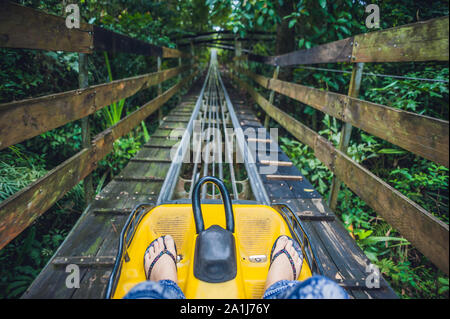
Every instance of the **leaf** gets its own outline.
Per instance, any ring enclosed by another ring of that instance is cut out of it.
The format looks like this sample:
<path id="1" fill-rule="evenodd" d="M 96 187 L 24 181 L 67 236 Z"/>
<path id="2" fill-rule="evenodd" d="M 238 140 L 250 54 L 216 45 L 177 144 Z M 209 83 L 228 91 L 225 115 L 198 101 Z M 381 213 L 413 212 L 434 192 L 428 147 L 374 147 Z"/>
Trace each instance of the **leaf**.
<path id="1" fill-rule="evenodd" d="M 319 3 L 322 8 L 325 8 L 326 6 L 326 0 L 319 0 Z"/>
<path id="2" fill-rule="evenodd" d="M 402 155 L 408 153 L 405 151 L 396 149 L 384 148 L 378 151 L 377 152 L 377 153 L 382 154 L 395 154 Z"/>
<path id="3" fill-rule="evenodd" d="M 397 237 L 379 236 L 371 236 L 373 237 L 368 237 L 363 240 L 364 244 L 372 244 L 380 242 L 395 241 L 399 241 L 404 243 L 405 244 L 409 244 L 409 243 L 405 238 Z"/>
<path id="4" fill-rule="evenodd" d="M 257 24 L 260 25 L 262 25 L 264 21 L 264 17 L 262 16 L 260 16 L 257 20 Z"/>
<path id="5" fill-rule="evenodd" d="M 441 294 L 445 293 L 445 292 L 449 291 L 449 286 L 446 286 L 439 288 L 438 293 Z"/>
<path id="6" fill-rule="evenodd" d="M 296 24 L 296 19 L 291 19 L 293 20 L 290 20 L 288 27 L 291 28 Z"/>
<path id="7" fill-rule="evenodd" d="M 369 230 L 361 231 L 363 230 L 359 230 L 354 232 L 358 237 L 361 240 L 363 240 L 370 236 L 373 232 L 373 230 Z"/>

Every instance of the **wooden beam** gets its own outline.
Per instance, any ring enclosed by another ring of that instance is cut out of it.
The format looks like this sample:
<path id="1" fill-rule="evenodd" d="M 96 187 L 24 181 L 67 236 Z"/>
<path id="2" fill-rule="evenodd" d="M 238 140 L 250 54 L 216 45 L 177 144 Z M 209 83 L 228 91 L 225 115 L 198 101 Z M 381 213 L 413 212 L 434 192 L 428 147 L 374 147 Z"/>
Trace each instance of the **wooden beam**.
<path id="1" fill-rule="evenodd" d="M 196 74 L 194 73 L 165 92 L 129 115 L 111 127 L 99 134 L 93 139 L 91 147 L 82 150 L 66 161 L 49 172 L 43 177 L 11 196 L 0 204 L 0 250 L 31 224 L 35 219 L 43 214 L 47 210 L 66 193 L 75 186 L 97 167 L 97 163 L 113 149 L 113 142 L 129 132 L 148 116 L 153 113 L 166 102 L 185 84 Z"/>
<path id="2" fill-rule="evenodd" d="M 447 274 L 449 273 L 449 226 L 428 212 L 362 166 L 337 149 L 327 140 L 283 111 L 268 103 L 268 101 L 247 84 L 236 77 L 232 75 L 241 87 L 246 89 L 259 105 L 276 121 L 300 141 L 313 149 L 317 158 L 323 163 L 345 184 L 390 224 L 396 229 L 439 268 Z"/>
<path id="3" fill-rule="evenodd" d="M 150 56 L 179 57 L 189 57 L 189 54 L 178 50 L 158 46 L 96 26 L 80 22 L 80 28 L 75 28 L 69 29 L 66 25 L 65 18 L 53 15 L 37 10 L 6 1 L 1 0 L 2 9 L 0 12 L 0 47 L 34 49 L 38 49 L 54 51 L 60 51 L 84 53 L 92 53 L 95 51 L 106 51 L 114 53 L 118 52 Z"/>
<path id="4" fill-rule="evenodd" d="M 176 58 L 180 57 L 189 58 L 190 56 L 190 54 L 174 49 L 163 47 L 162 50 L 162 57 L 167 58 Z"/>
<path id="5" fill-rule="evenodd" d="M 101 28 L 102 27 L 93 26 L 93 49 L 96 51 L 105 51 L 113 53 L 126 53 L 149 56 L 162 56 L 164 48 L 124 35 L 108 30 Z"/>
<path id="6" fill-rule="evenodd" d="M 66 27 L 65 18 L 48 14 L 34 9 L 22 6 L 15 3 L 5 1 L 1 1 L 0 20 L 0 47 L 34 49 L 39 49 L 55 51 L 64 51 L 86 53 L 92 53 L 93 49 L 92 25 L 80 22 L 80 29 L 74 28 L 70 29 Z"/>
<path id="7" fill-rule="evenodd" d="M 265 175 L 268 180 L 281 180 L 298 181 L 302 181 L 303 179 L 303 177 L 302 176 L 286 175 Z"/>
<path id="8" fill-rule="evenodd" d="M 359 35 L 355 36 L 354 41 L 352 62 L 396 62 L 419 61 L 449 61 L 449 17 L 447 16 L 421 22 L 405 25 L 398 27 Z"/>
<path id="9" fill-rule="evenodd" d="M 223 30 L 221 31 L 215 31 L 201 32 L 194 34 L 189 35 L 185 35 L 178 37 L 171 37 L 171 41 L 176 41 L 184 39 L 192 40 L 195 38 L 203 36 L 214 35 L 229 34 L 234 35 L 233 31 L 229 30 Z M 252 35 L 265 35 L 270 36 L 271 34 L 273 37 L 276 33 L 275 32 L 259 31 L 248 31 L 245 33 Z"/>
<path id="10" fill-rule="evenodd" d="M 40 134 L 91 114 L 104 107 L 122 99 L 133 95 L 139 91 L 167 80 L 188 69 L 188 66 L 183 66 L 162 71 L 119 80 L 89 87 L 84 89 L 75 90 L 36 98 L 2 104 L 0 104 L 0 149 L 16 144 Z"/>
<path id="11" fill-rule="evenodd" d="M 260 160 L 260 162 L 262 165 L 277 166 L 290 167 L 294 164 L 292 162 L 282 161 L 278 161 L 264 160 Z"/>
<path id="12" fill-rule="evenodd" d="M 81 267 L 111 267 L 115 264 L 116 256 L 59 256 L 54 258 L 50 263 L 56 267 L 64 267 L 70 264 L 75 264 Z"/>
<path id="13" fill-rule="evenodd" d="M 349 38 L 333 42 L 332 42 L 314 47 L 310 49 L 296 51 L 278 56 L 272 57 L 271 64 L 282 67 L 286 66 L 302 64 L 333 63 L 340 62 L 350 62 L 353 46 L 353 38 Z"/>
<path id="14" fill-rule="evenodd" d="M 265 88 L 272 90 L 306 104 L 316 109 L 383 139 L 401 147 L 413 153 L 440 164 L 449 167 L 449 122 L 397 109 L 331 92 L 323 91 L 302 85 L 265 77 L 244 69 L 239 70 Z"/>
<path id="15" fill-rule="evenodd" d="M 263 56 L 252 54 L 248 54 L 248 60 L 278 66 L 286 66 L 325 63 L 348 62 L 396 62 L 419 61 L 448 61 L 449 57 L 449 44 L 448 40 L 449 34 L 449 16 L 438 18 L 397 27 L 358 35 L 344 39 L 324 44 L 305 50 L 300 50 L 277 56 Z"/>

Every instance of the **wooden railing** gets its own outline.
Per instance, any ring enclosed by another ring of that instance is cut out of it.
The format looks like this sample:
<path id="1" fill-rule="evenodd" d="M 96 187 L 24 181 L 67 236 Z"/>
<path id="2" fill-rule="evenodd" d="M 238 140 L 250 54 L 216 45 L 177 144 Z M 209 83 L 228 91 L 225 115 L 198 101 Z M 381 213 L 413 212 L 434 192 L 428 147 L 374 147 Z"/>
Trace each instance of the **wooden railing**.
<path id="1" fill-rule="evenodd" d="M 97 163 L 112 150 L 114 141 L 128 133 L 150 115 L 155 112 L 198 74 L 195 65 L 181 65 L 181 59 L 193 56 L 177 50 L 153 45 L 94 26 L 82 23 L 80 29 L 68 29 L 65 25 L 65 19 L 12 3 L 2 1 L 0 13 L 0 47 L 68 51 L 88 54 L 97 51 L 121 52 L 135 54 L 157 56 L 159 71 L 162 57 L 179 58 L 179 67 L 83 88 L 76 90 L 8 103 L 0 104 L 0 150 L 50 130 L 79 119 L 85 120 L 91 114 L 112 103 L 133 95 L 139 91 L 161 83 L 178 75 L 180 81 L 164 92 L 158 89 L 158 96 L 124 118 L 114 125 L 88 141 L 81 151 L 50 171 L 44 176 L 10 197 L 0 204 L 0 250 L 30 225 L 38 217 L 51 207 L 54 203 L 86 177 L 97 167 Z M 189 75 L 181 79 L 180 74 L 189 70 Z"/>
<path id="2" fill-rule="evenodd" d="M 249 60 L 278 66 L 272 79 L 254 73 L 238 65 L 231 65 L 233 79 L 238 82 L 240 87 L 245 88 L 259 106 L 265 111 L 267 116 L 273 119 L 300 141 L 314 150 L 315 156 L 334 173 L 333 186 L 342 182 L 363 200 L 445 273 L 449 274 L 449 226 L 440 220 L 346 155 L 350 136 L 349 129 L 354 126 L 434 162 L 449 167 L 449 122 L 357 99 L 360 80 L 356 80 L 362 62 L 448 61 L 448 39 L 449 17 L 443 17 L 427 21 L 361 35 L 311 48 L 273 57 L 266 57 L 250 54 L 240 57 L 237 49 L 236 64 L 243 60 Z M 303 64 L 328 63 L 343 62 L 355 63 L 348 95 L 334 93 L 276 79 L 279 67 Z M 337 148 L 329 141 L 291 116 L 273 105 L 273 92 L 290 97 L 338 119 L 345 123 L 342 136 L 347 135 L 347 142 L 344 137 Z M 247 83 L 240 79 L 240 75 L 246 76 L 272 92 L 268 101 Z M 339 187 L 332 187 L 330 207 L 335 208 Z"/>

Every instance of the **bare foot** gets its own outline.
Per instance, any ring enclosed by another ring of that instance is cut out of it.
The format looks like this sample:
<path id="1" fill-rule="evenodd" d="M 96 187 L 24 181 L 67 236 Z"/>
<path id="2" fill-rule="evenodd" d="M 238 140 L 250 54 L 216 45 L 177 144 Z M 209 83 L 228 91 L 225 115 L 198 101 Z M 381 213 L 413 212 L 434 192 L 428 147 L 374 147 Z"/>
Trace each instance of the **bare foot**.
<path id="1" fill-rule="evenodd" d="M 303 260 L 299 256 L 296 250 L 294 249 L 292 240 L 285 236 L 282 236 L 277 242 L 275 248 L 273 252 L 273 256 L 279 251 L 284 248 L 290 255 L 293 259 L 296 270 L 296 278 L 293 278 L 294 274 L 293 269 L 289 260 L 287 256 L 283 253 L 277 257 L 275 259 L 270 267 L 266 281 L 265 290 L 275 283 L 281 280 L 296 280 L 300 272 Z"/>
<path id="2" fill-rule="evenodd" d="M 168 250 L 176 259 L 176 253 L 175 244 L 173 239 L 170 235 L 166 235 L 163 242 L 163 237 L 158 238 L 158 239 L 147 252 L 144 257 L 144 266 L 146 278 L 152 281 L 171 280 L 177 283 L 177 269 L 173 259 L 167 254 L 163 254 L 157 261 L 154 265 L 152 269 L 150 274 L 150 278 L 148 278 L 148 274 L 150 266 L 155 258 L 165 249 L 164 245 L 164 241 Z"/>

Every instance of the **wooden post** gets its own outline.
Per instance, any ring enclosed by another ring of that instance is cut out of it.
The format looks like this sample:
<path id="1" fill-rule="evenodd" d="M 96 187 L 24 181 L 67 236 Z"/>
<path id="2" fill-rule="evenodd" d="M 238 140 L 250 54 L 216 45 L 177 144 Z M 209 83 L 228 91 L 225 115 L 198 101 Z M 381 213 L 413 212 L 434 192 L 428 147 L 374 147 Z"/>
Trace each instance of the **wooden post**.
<path id="1" fill-rule="evenodd" d="M 178 59 L 178 66 L 181 67 L 182 65 L 182 59 L 180 56 Z M 181 103 L 181 90 L 180 90 L 178 98 L 178 103 Z M 178 76 L 178 80 L 180 83 L 182 79 L 182 75 L 180 73 Z"/>
<path id="2" fill-rule="evenodd" d="M 268 114 L 266 113 L 265 117 L 264 126 L 267 129 L 265 130 L 269 130 L 269 124 L 270 118 Z M 279 74 L 280 67 L 278 66 L 277 66 L 274 71 L 273 75 L 273 79 L 277 79 Z M 275 92 L 273 89 L 270 93 L 269 98 L 269 103 L 272 104 L 273 104 L 274 96 Z"/>
<path id="3" fill-rule="evenodd" d="M 88 62 L 88 55 L 83 53 L 79 53 L 79 78 L 78 76 L 79 84 L 79 88 L 82 89 L 88 87 L 88 72 L 87 68 Z M 82 133 L 82 148 L 89 148 L 91 145 L 91 140 L 89 120 L 89 115 L 81 119 Z M 83 184 L 84 188 L 85 200 L 87 205 L 93 200 L 94 196 L 93 184 L 92 175 L 90 174 L 85 177 Z"/>
<path id="4" fill-rule="evenodd" d="M 360 88 L 364 63 L 357 63 L 353 65 L 352 74 L 349 87 L 348 96 L 356 98 L 358 97 Z M 346 154 L 347 152 L 351 134 L 352 130 L 352 125 L 348 123 L 343 123 L 343 127 L 341 131 L 340 142 L 338 146 L 338 149 Z M 329 197 L 328 202 L 329 207 L 334 211 L 336 209 L 339 190 L 340 190 L 341 182 L 334 176 L 333 176 L 331 188 Z"/>
<path id="5" fill-rule="evenodd" d="M 236 58 L 240 58 L 241 56 L 241 42 L 237 40 L 239 39 L 237 38 L 235 38 L 235 56 Z M 240 65 L 240 61 L 241 60 L 237 59 L 235 61 L 235 66 L 236 70 L 239 69 Z M 236 72 L 236 75 L 240 78 L 239 72 Z"/>
<path id="6" fill-rule="evenodd" d="M 191 40 L 190 43 L 190 49 L 191 59 L 191 63 L 190 61 L 191 65 L 190 67 L 191 69 L 191 74 L 195 72 L 195 71 L 193 67 L 195 63 L 194 48 L 193 40 Z M 194 81 L 194 79 L 193 77 L 190 84 L 191 86 Z"/>
<path id="7" fill-rule="evenodd" d="M 157 58 L 157 70 L 159 73 L 162 69 L 162 58 L 163 57 L 159 56 Z M 158 120 L 160 126 L 162 123 L 163 111 L 162 113 L 162 108 L 161 106 L 158 110 Z M 157 94 L 158 96 L 162 94 L 162 83 L 159 83 L 158 86 L 157 90 Z"/>

